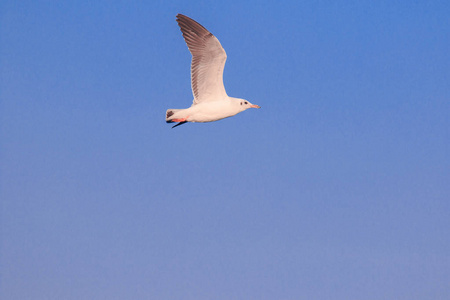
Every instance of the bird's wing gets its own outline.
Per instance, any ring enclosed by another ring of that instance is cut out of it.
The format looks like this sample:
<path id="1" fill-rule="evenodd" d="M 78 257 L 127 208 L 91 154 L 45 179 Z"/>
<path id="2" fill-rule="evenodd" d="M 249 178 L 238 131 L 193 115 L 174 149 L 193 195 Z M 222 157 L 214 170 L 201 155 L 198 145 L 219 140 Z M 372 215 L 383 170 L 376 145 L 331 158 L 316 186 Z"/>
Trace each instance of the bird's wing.
<path id="1" fill-rule="evenodd" d="M 227 56 L 225 51 L 216 37 L 201 25 L 190 18 L 181 14 L 177 14 L 177 21 L 179 25 L 186 43 L 192 55 L 191 70 L 191 85 L 194 97 L 193 105 L 203 102 L 213 101 L 227 97 L 223 82 L 223 71 Z"/>

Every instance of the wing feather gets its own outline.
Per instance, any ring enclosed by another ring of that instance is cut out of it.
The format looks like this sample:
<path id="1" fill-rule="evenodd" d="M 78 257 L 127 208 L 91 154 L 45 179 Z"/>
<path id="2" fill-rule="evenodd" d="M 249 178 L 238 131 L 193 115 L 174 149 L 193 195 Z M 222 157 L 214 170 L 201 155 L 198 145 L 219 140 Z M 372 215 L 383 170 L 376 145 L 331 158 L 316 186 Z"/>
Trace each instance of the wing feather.
<path id="1" fill-rule="evenodd" d="M 223 82 L 223 71 L 227 56 L 225 51 L 216 37 L 200 24 L 188 17 L 178 13 L 177 20 L 186 43 L 192 55 L 191 70 L 191 85 L 194 98 L 193 105 L 203 102 L 213 101 L 227 97 Z"/>

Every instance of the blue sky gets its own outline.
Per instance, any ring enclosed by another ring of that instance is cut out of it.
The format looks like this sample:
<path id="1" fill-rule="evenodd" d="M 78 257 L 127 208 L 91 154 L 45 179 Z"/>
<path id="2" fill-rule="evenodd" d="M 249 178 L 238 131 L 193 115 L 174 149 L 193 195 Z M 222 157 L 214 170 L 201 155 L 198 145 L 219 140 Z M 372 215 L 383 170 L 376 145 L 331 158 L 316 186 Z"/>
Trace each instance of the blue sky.
<path id="1" fill-rule="evenodd" d="M 145 3 L 125 1 L 2 1 L 0 7 L 0 192 L 1 202 L 0 299 L 450 299 L 450 260 L 450 6 L 447 1 L 377 1 L 373 4 L 359 1 L 245 1 L 225 1 L 149 1 Z M 190 55 L 174 18 L 180 12 L 200 22 L 220 40 L 228 55 L 223 81 L 230 96 L 245 98 L 261 107 L 215 123 L 187 124 L 173 129 L 163 121 L 166 108 L 187 108 L 192 102 L 189 73 Z"/>

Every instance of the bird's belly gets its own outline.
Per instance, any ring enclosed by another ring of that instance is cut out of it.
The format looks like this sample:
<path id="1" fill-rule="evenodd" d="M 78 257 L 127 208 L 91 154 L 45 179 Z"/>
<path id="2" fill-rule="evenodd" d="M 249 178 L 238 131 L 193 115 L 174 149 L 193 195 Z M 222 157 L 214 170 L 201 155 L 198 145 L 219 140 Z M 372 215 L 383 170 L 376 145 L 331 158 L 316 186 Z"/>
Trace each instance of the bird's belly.
<path id="1" fill-rule="evenodd" d="M 198 104 L 191 108 L 192 110 L 191 114 L 187 120 L 191 122 L 210 122 L 215 121 L 235 115 L 238 113 L 234 111 L 231 106 L 228 102 L 222 103 L 210 102 L 212 103 Z"/>

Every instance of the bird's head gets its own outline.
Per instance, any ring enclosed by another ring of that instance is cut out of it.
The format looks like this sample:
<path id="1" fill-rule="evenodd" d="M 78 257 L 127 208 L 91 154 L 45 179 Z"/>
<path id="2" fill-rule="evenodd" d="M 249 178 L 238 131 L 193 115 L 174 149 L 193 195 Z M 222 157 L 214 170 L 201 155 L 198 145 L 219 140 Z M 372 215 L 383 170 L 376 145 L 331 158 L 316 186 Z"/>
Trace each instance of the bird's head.
<path id="1" fill-rule="evenodd" d="M 255 104 L 253 104 L 248 101 L 244 99 L 236 98 L 234 98 L 236 104 L 240 106 L 241 111 L 243 111 L 249 108 L 260 108 L 260 106 Z"/>

